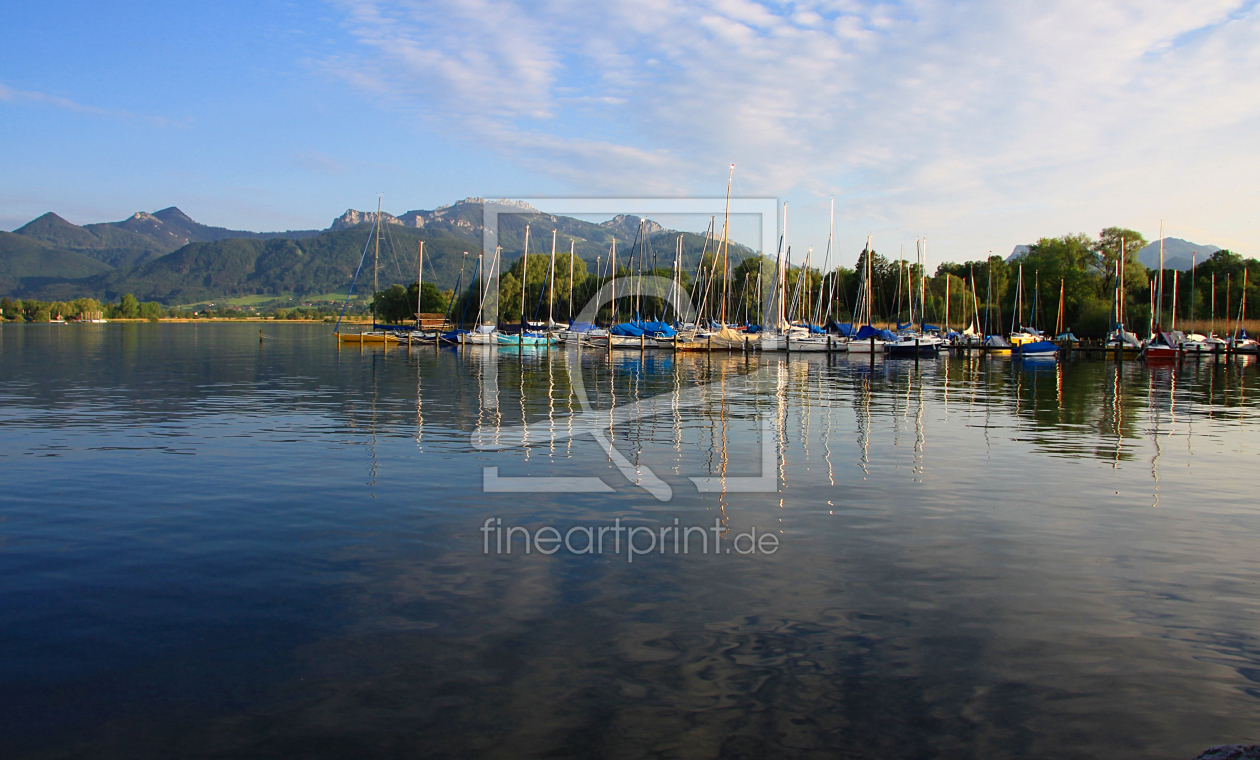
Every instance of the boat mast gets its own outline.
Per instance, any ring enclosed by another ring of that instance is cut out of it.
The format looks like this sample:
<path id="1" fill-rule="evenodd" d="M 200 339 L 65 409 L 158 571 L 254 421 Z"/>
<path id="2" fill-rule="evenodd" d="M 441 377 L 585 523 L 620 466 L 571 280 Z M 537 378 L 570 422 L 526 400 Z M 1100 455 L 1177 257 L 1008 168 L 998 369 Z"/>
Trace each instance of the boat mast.
<path id="1" fill-rule="evenodd" d="M 1170 327 L 1171 332 L 1176 330 L 1176 317 L 1178 282 L 1179 270 L 1174 270 L 1174 287 L 1172 297 L 1172 303 Z"/>
<path id="2" fill-rule="evenodd" d="M 1058 312 L 1056 320 L 1056 329 L 1055 333 L 1056 337 L 1064 332 L 1063 314 L 1064 310 L 1065 294 L 1065 279 L 1061 278 L 1061 282 L 1060 299 L 1058 308 Z"/>
<path id="3" fill-rule="evenodd" d="M 419 240 L 418 263 L 417 300 L 416 323 L 416 328 L 419 329 L 421 325 L 421 318 L 420 318 L 422 298 L 422 282 L 423 260 L 423 250 L 424 240 Z"/>
<path id="4" fill-rule="evenodd" d="M 921 330 L 926 330 L 926 259 L 927 241 L 925 235 L 922 240 L 922 246 L 919 265 L 920 269 L 920 320 Z"/>
<path id="5" fill-rule="evenodd" d="M 1211 275 L 1211 287 L 1210 310 L 1210 335 L 1215 338 L 1215 297 L 1216 293 L 1215 282 L 1215 272 L 1213 271 Z"/>
<path id="6" fill-rule="evenodd" d="M 373 276 L 374 286 L 372 302 L 372 330 L 376 329 L 377 316 L 376 307 L 377 295 L 379 292 L 378 273 L 379 253 L 379 244 L 380 240 L 379 236 L 381 207 L 381 196 L 378 195 L 378 210 L 376 214 L 374 235 L 375 239 L 374 258 L 374 267 Z"/>
<path id="7" fill-rule="evenodd" d="M 571 239 L 570 246 L 569 288 L 568 299 L 568 311 L 569 321 L 571 324 L 573 317 L 573 304 L 574 272 L 575 241 Z"/>
<path id="8" fill-rule="evenodd" d="M 1162 310 L 1164 291 L 1164 269 L 1165 265 L 1164 246 L 1164 224 L 1161 219 L 1160 228 L 1160 252 L 1157 299 L 1156 320 L 1157 325 L 1162 323 Z"/>
<path id="9" fill-rule="evenodd" d="M 1125 282 L 1127 250 L 1127 241 L 1122 236 L 1121 241 L 1121 254 L 1119 263 L 1118 286 L 1118 294 L 1117 321 L 1122 326 L 1124 322 L 1124 312 L 1123 312 L 1125 297 Z"/>
<path id="10" fill-rule="evenodd" d="M 520 319 L 522 327 L 522 334 L 526 325 L 525 300 L 525 289 L 527 280 L 528 260 L 528 249 L 530 237 L 530 225 L 526 224 L 525 238 L 522 259 L 520 315 Z"/>
<path id="11" fill-rule="evenodd" d="M 873 255 L 873 251 L 871 247 L 872 241 L 872 237 L 869 233 L 866 246 L 865 267 L 865 286 L 863 296 L 863 301 L 866 314 L 865 324 L 873 326 L 873 307 L 872 303 L 873 293 L 873 288 L 871 280 L 873 269 L 871 260 Z"/>
<path id="12" fill-rule="evenodd" d="M 612 321 L 614 325 L 617 323 L 617 305 L 616 282 L 617 278 L 616 257 L 616 239 L 614 235 L 611 243 L 610 262 L 610 268 L 612 304 Z"/>
<path id="13" fill-rule="evenodd" d="M 728 263 L 729 241 L 729 220 L 731 189 L 735 165 L 731 163 L 726 196 L 726 202 L 723 237 L 722 267 L 724 275 L 724 291 L 722 309 L 722 327 L 727 328 L 727 304 L 729 293 L 729 278 L 726 273 Z"/>
<path id="14" fill-rule="evenodd" d="M 1189 318 L 1191 322 L 1191 331 L 1194 332 L 1195 309 L 1196 303 L 1195 294 L 1196 296 L 1196 284 L 1195 271 L 1197 263 L 1197 252 L 1192 252 L 1191 286 L 1191 290 L 1189 312 Z"/>
<path id="15" fill-rule="evenodd" d="M 548 321 L 548 329 L 554 322 L 554 289 L 555 267 L 556 241 L 557 231 L 553 229 L 553 237 L 549 267 L 549 297 L 548 302 L 549 306 Z"/>
<path id="16" fill-rule="evenodd" d="M 1238 321 L 1238 327 L 1234 332 L 1235 337 L 1240 336 L 1243 328 L 1243 324 L 1245 317 L 1246 298 L 1249 270 L 1244 267 L 1244 276 Z"/>

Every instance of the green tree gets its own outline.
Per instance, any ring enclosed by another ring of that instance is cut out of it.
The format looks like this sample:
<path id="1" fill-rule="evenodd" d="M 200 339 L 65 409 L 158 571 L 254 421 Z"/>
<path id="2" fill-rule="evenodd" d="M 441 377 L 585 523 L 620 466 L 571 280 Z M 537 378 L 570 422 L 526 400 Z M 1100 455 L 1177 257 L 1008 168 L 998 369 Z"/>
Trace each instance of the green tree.
<path id="1" fill-rule="evenodd" d="M 159 321 L 162 311 L 161 304 L 156 302 L 142 302 L 138 308 L 138 314 L 140 318 L 145 319 L 151 322 L 155 322 Z"/>
<path id="2" fill-rule="evenodd" d="M 133 319 L 138 317 L 140 306 L 138 301 L 133 294 L 128 293 L 122 296 L 117 308 L 117 316 L 126 319 Z"/>
<path id="3" fill-rule="evenodd" d="M 378 292 L 374 295 L 373 302 L 374 311 L 378 319 L 386 323 L 397 324 L 414 319 L 411 299 L 409 299 L 407 290 L 401 284 L 394 284 L 384 291 Z"/>
<path id="4" fill-rule="evenodd" d="M 509 271 L 500 277 L 499 292 L 499 320 L 506 323 L 519 322 L 521 317 L 520 300 L 520 294 L 521 286 L 519 278 L 513 272 Z M 460 315 L 456 314 L 453 318 L 458 319 Z"/>
<path id="5" fill-rule="evenodd" d="M 444 313 L 449 305 L 449 295 L 445 294 L 432 282 L 426 282 L 420 290 L 419 313 Z M 408 300 L 414 303 L 417 298 L 417 283 L 413 283 L 408 289 Z"/>
<path id="6" fill-rule="evenodd" d="M 1099 239 L 1091 246 L 1096 258 L 1095 266 L 1100 270 L 1102 281 L 1102 289 L 1109 294 L 1114 287 L 1116 263 L 1120 260 L 1122 246 L 1125 253 L 1125 278 L 1126 288 L 1136 291 L 1145 289 L 1148 284 L 1148 271 L 1137 259 L 1138 252 L 1148 243 L 1140 233 L 1129 229 L 1117 227 L 1109 227 L 1102 230 Z"/>

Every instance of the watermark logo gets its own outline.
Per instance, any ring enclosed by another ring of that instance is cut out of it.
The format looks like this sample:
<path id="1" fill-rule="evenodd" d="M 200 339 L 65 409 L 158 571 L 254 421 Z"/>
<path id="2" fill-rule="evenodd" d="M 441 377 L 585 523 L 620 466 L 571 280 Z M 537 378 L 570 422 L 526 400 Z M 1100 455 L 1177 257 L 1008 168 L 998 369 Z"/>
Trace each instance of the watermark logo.
<path id="1" fill-rule="evenodd" d="M 693 554 L 736 555 L 771 555 L 778 551 L 780 540 L 776 534 L 765 532 L 759 534 L 756 527 L 728 538 L 729 532 L 719 519 L 715 519 L 712 527 L 684 526 L 675 517 L 673 523 L 657 527 L 622 525 L 620 518 L 615 518 L 612 525 L 596 526 L 573 526 L 564 531 L 552 526 L 543 526 L 533 530 L 517 525 L 505 525 L 502 518 L 492 517 L 486 519 L 481 528 L 484 554 L 509 555 L 534 554 L 552 555 L 562 551 L 576 555 L 623 555 L 623 544 L 626 563 L 632 564 L 636 557 L 671 554 L 676 556 Z"/>
<path id="2" fill-rule="evenodd" d="M 608 410 L 594 409 L 582 382 L 580 345 L 565 349 L 568 376 L 581 411 L 573 416 L 563 430 L 534 425 L 478 427 L 471 435 L 471 443 L 477 450 L 494 450 L 554 443 L 579 435 L 591 435 L 624 478 L 663 502 L 673 499 L 674 489 L 647 466 L 635 463 L 613 443 L 610 433 L 616 426 L 705 404 L 718 392 L 727 397 L 758 394 L 766 385 L 778 383 L 774 368 L 768 366 L 748 375 L 683 389 Z M 592 323 L 599 310 L 621 297 L 634 296 L 661 299 L 685 322 L 695 319 L 695 308 L 683 286 L 671 278 L 653 276 L 615 278 L 601 287 L 580 311 L 575 321 Z M 721 199 L 613 199 L 547 199 L 545 204 L 551 212 L 577 215 L 618 214 L 631 210 L 639 214 L 680 215 L 721 214 L 724 210 Z M 778 490 L 776 443 L 770 416 L 763 414 L 757 416 L 760 438 L 760 474 L 751 476 L 689 476 L 699 493 L 772 493 Z M 483 467 L 483 491 L 487 493 L 610 493 L 614 490 L 599 477 L 502 476 L 496 466 Z M 761 233 L 761 251 L 771 250 L 777 233 L 777 201 L 773 199 L 732 199 L 732 214 L 757 215 Z M 499 216 L 524 213 L 527 203 L 486 202 L 484 209 L 484 249 L 493 251 L 498 241 Z M 492 348 L 482 354 L 481 397 L 483 409 L 498 410 L 498 355 Z"/>

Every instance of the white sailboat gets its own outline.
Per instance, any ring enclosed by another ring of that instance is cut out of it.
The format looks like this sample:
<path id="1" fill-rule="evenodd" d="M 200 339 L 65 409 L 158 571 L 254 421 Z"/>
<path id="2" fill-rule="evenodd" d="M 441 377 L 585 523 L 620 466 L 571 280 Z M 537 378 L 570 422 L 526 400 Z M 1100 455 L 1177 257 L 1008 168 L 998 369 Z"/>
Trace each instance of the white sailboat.
<path id="1" fill-rule="evenodd" d="M 872 323 L 873 284 L 872 279 L 873 269 L 872 262 L 871 235 L 868 236 L 864 257 L 858 301 L 856 305 L 852 324 L 856 331 L 850 338 L 848 349 L 849 353 L 882 353 L 887 342 L 883 336 L 884 331 L 876 329 Z"/>

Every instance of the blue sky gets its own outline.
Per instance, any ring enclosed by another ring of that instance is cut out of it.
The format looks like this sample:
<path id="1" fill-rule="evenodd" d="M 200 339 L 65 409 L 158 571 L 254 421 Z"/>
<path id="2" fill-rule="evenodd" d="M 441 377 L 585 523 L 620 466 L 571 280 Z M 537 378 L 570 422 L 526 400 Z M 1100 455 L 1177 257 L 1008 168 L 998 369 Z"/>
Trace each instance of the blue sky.
<path id="1" fill-rule="evenodd" d="M 77 223 L 114 220 L 174 204 L 205 224 L 265 230 L 322 227 L 348 207 L 370 208 L 379 192 L 393 213 L 445 204 L 467 196 L 720 196 L 729 163 L 736 163 L 736 194 L 790 200 L 792 249 L 826 246 L 828 202 L 836 197 L 837 248 L 850 261 L 869 233 L 886 253 L 928 235 L 930 263 L 979 257 L 1043 237 L 1124 224 L 1154 240 L 1162 217 L 1169 235 L 1260 255 L 1257 225 L 1260 115 L 1260 13 L 1252 2 L 858 2 L 759 3 L 743 0 L 602 2 L 328 2 L 324 3 L 11 3 L 0 31 L 0 227 L 11 229 L 50 209 Z"/>

